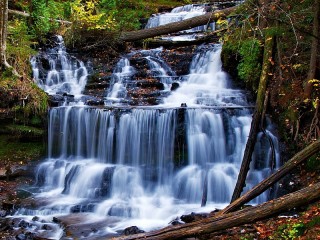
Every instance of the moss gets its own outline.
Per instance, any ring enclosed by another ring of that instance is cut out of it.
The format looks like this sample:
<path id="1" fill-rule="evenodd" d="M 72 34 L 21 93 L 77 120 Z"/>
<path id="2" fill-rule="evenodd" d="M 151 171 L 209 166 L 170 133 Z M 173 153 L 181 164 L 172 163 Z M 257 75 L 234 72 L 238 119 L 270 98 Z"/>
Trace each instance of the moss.
<path id="1" fill-rule="evenodd" d="M 14 135 L 25 135 L 36 136 L 40 137 L 43 136 L 45 130 L 29 126 L 23 125 L 10 124 L 10 125 L 5 126 L 5 130 L 6 129 Z"/>
<path id="2" fill-rule="evenodd" d="M 0 135 L 0 165 L 5 164 L 5 162 L 10 161 L 26 161 L 40 158 L 40 157 L 44 156 L 45 152 L 45 145 L 42 141 L 32 142 L 25 142 L 21 141 L 17 138 L 15 138 L 9 135 Z"/>
<path id="3" fill-rule="evenodd" d="M 237 80 L 244 85 L 250 90 L 256 91 L 258 89 L 259 79 L 261 71 L 261 67 L 262 51 L 263 49 L 259 40 L 255 38 L 247 38 L 236 43 L 234 40 L 227 40 L 223 46 L 222 56 L 222 60 L 225 70 L 229 72 L 234 79 Z"/>

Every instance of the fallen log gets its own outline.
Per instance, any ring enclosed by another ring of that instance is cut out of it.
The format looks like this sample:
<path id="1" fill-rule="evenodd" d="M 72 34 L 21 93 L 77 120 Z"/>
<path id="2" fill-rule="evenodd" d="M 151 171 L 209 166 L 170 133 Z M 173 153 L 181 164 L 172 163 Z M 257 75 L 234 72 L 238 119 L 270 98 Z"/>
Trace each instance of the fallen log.
<path id="1" fill-rule="evenodd" d="M 235 10 L 237 6 L 219 10 L 199 16 L 191 18 L 181 21 L 167 24 L 152 28 L 120 33 L 118 37 L 118 41 L 128 42 L 140 40 L 162 35 L 167 34 L 178 32 L 184 30 L 191 29 L 198 26 L 205 25 L 211 22 L 215 21 L 219 19 L 227 16 Z"/>
<path id="2" fill-rule="evenodd" d="M 248 202 L 262 193 L 267 189 L 273 185 L 279 180 L 283 177 L 287 175 L 290 171 L 294 170 L 297 166 L 301 164 L 312 156 L 320 151 L 320 139 L 319 139 L 302 150 L 293 157 L 274 173 L 265 179 L 249 191 L 226 207 L 226 208 L 222 210 L 217 214 L 220 215 L 225 214 L 233 211 L 239 208 L 244 204 Z"/>
<path id="3" fill-rule="evenodd" d="M 215 232 L 253 222 L 270 217 L 285 211 L 314 202 L 320 198 L 320 182 L 302 189 L 293 193 L 288 194 L 284 196 L 253 207 L 249 207 L 239 211 L 218 216 L 218 217 L 215 216 L 192 223 L 167 227 L 156 231 L 128 236 L 123 236 L 112 239 L 116 240 L 124 240 L 145 239 L 160 240 L 169 239 L 171 240 L 176 239 L 180 239 L 188 237 L 196 237 L 205 234 L 213 233 Z"/>
<path id="4" fill-rule="evenodd" d="M 267 85 L 267 81 L 269 76 L 271 65 L 270 59 L 272 59 L 273 47 L 273 38 L 266 36 L 264 50 L 263 64 L 260 79 L 255 109 L 247 142 L 242 162 L 237 181 L 232 197 L 231 202 L 235 201 L 241 194 L 245 185 L 245 181 L 246 179 L 255 145 L 258 131 L 259 131 L 260 124 L 264 107 L 264 103 L 266 92 Z"/>

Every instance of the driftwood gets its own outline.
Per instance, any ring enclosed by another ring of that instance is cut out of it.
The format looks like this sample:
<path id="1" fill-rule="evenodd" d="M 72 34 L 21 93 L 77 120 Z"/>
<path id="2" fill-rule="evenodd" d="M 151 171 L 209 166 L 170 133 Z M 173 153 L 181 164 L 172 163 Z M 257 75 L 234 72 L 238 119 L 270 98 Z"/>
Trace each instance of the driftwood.
<path id="1" fill-rule="evenodd" d="M 273 39 L 274 38 L 266 36 L 265 43 L 264 52 L 263 63 L 258 90 L 257 99 L 250 130 L 249 135 L 244 154 L 240 170 L 235 188 L 232 197 L 231 202 L 235 201 L 236 199 L 240 197 L 242 191 L 245 185 L 245 181 L 248 173 L 252 155 L 255 146 L 257 134 L 259 129 L 262 115 L 264 107 L 264 102 L 267 85 L 267 81 L 269 74 L 271 64 L 270 59 L 272 59 Z"/>
<path id="2" fill-rule="evenodd" d="M 188 237 L 196 237 L 200 235 L 212 233 L 225 229 L 242 225 L 246 223 L 251 223 L 274 215 L 315 201 L 320 198 L 320 182 L 295 192 L 259 205 L 253 207 L 249 207 L 239 211 L 222 215 L 223 216 L 212 217 L 187 224 L 166 227 L 160 230 L 154 231 L 147 233 L 137 234 L 129 236 L 123 236 L 112 239 L 116 240 L 150 239 L 154 240 L 175 239 L 180 239 Z"/>
<path id="3" fill-rule="evenodd" d="M 228 213 L 233 211 L 237 209 L 257 196 L 258 196 L 274 184 L 279 180 L 297 167 L 316 153 L 320 151 L 320 139 L 319 139 L 302 150 L 293 157 L 274 173 L 265 179 L 249 191 L 239 198 L 233 202 L 224 209 L 218 213 L 220 215 Z"/>

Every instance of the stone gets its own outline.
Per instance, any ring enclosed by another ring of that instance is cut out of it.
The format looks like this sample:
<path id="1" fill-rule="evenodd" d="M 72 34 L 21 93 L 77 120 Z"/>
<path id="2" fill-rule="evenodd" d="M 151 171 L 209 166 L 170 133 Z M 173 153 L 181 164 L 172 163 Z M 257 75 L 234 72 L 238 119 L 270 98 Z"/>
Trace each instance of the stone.
<path id="1" fill-rule="evenodd" d="M 142 233 L 146 232 L 140 229 L 136 226 L 132 226 L 130 227 L 129 227 L 125 229 L 124 228 L 123 234 L 127 236 L 130 235 L 141 233 Z"/>

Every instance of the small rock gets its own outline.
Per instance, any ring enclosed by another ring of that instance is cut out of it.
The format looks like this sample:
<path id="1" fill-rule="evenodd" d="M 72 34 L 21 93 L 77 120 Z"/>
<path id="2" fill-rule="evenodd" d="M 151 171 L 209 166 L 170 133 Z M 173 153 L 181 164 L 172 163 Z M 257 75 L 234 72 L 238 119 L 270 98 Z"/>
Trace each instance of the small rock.
<path id="1" fill-rule="evenodd" d="M 54 216 L 52 221 L 55 223 L 61 223 L 61 220 L 55 217 Z"/>
<path id="2" fill-rule="evenodd" d="M 37 216 L 34 216 L 32 219 L 32 221 L 39 221 L 41 219 Z"/>
<path id="3" fill-rule="evenodd" d="M 44 224 L 42 227 L 43 230 L 52 230 L 52 227 L 47 224 Z"/>
<path id="4" fill-rule="evenodd" d="M 171 89 L 169 90 L 173 91 L 179 88 L 180 84 L 179 86 L 179 83 L 175 82 L 173 82 L 171 86 Z"/>
<path id="5" fill-rule="evenodd" d="M 16 236 L 16 239 L 19 240 L 26 240 L 26 235 L 24 234 L 20 234 Z"/>
<path id="6" fill-rule="evenodd" d="M 130 227 L 129 227 L 125 229 L 124 230 L 123 232 L 125 236 L 141 233 L 142 233 L 146 232 L 140 229 L 136 226 L 132 226 Z"/>
<path id="7" fill-rule="evenodd" d="M 5 217 L 7 215 L 7 211 L 4 210 L 0 210 L 0 217 Z"/>
<path id="8" fill-rule="evenodd" d="M 23 220 L 21 220 L 19 224 L 19 227 L 24 228 L 28 228 L 30 225 L 27 221 Z"/>

